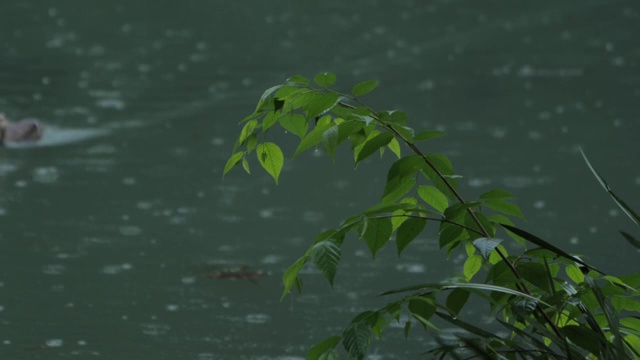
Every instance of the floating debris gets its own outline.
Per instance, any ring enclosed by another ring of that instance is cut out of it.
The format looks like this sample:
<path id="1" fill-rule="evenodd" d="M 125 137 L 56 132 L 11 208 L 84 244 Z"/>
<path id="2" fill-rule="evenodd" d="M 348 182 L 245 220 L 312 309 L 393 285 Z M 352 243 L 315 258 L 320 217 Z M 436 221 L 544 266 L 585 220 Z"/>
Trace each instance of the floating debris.
<path id="1" fill-rule="evenodd" d="M 210 279 L 233 280 L 247 280 L 256 283 L 256 280 L 266 275 L 266 273 L 262 271 L 257 271 L 251 270 L 250 266 L 240 266 L 242 267 L 237 267 L 216 269 L 210 270 L 206 272 L 205 276 Z"/>

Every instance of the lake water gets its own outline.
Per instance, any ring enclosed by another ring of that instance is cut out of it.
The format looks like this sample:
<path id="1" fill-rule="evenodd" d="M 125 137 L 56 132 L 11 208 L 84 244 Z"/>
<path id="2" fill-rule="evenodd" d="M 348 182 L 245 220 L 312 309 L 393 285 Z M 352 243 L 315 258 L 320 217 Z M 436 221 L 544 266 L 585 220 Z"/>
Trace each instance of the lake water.
<path id="1" fill-rule="evenodd" d="M 619 237 L 616 230 L 636 231 L 590 175 L 577 150 L 581 145 L 615 190 L 637 209 L 640 197 L 639 147 L 640 49 L 635 37 L 640 31 L 640 7 L 636 1 L 500 1 L 272 1 L 64 1 L 56 4 L 25 0 L 0 3 L 0 111 L 13 118 L 40 117 L 50 128 L 38 147 L 1 149 L 0 156 L 0 354 L 3 359 L 302 359 L 309 345 L 340 332 L 354 313 L 385 302 L 374 295 L 391 287 L 439 280 L 462 266 L 458 256 L 445 263 L 432 233 L 418 239 L 412 250 L 397 258 L 392 245 L 372 262 L 364 245 L 353 238 L 346 246 L 333 292 L 315 269 L 304 270 L 305 292 L 280 301 L 282 271 L 306 250 L 316 233 L 376 202 L 382 189 L 389 159 L 365 162 L 355 172 L 347 156 L 334 164 L 319 152 L 288 160 L 279 187 L 255 165 L 252 177 L 235 170 L 222 181 L 221 172 L 238 130 L 237 122 L 252 111 L 263 90 L 297 73 L 310 77 L 321 71 L 334 71 L 345 91 L 356 81 L 380 79 L 380 88 L 367 99 L 375 109 L 404 109 L 414 127 L 444 130 L 449 134 L 425 149 L 447 153 L 462 176 L 463 194 L 469 198 L 495 186 L 514 192 L 528 219 L 519 225 L 570 251 L 593 257 L 591 262 L 615 274 L 637 270 L 637 252 Z M 406 342 L 400 328 L 390 328 L 388 341 L 373 343 L 374 359 L 413 358 L 428 349 L 429 339 L 417 332 Z M 206 274 L 245 266 L 267 274 L 256 281 L 210 279 Z M 293 139 L 276 133 L 276 140 L 293 145 Z"/>

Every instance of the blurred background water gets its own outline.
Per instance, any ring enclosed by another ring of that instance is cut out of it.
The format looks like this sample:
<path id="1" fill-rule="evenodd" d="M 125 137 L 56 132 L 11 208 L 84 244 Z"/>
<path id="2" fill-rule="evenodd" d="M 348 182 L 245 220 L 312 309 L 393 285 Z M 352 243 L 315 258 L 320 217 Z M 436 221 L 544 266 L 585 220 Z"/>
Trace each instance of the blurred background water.
<path id="1" fill-rule="evenodd" d="M 37 117 L 49 126 L 40 147 L 0 150 L 0 356 L 7 359 L 92 358 L 127 359 L 300 359 L 311 344 L 340 331 L 354 313 L 385 301 L 374 296 L 384 289 L 419 282 L 437 281 L 461 268 L 460 256 L 444 262 L 433 232 L 418 239 L 411 250 L 398 258 L 392 245 L 372 263 L 364 245 L 354 239 L 347 243 L 333 292 L 315 269 L 304 269 L 305 291 L 279 302 L 282 271 L 304 252 L 316 233 L 375 203 L 383 187 L 388 159 L 364 162 L 355 172 L 347 156 L 333 164 L 319 151 L 287 161 L 279 187 L 255 166 L 252 177 L 236 170 L 221 181 L 221 171 L 239 130 L 237 122 L 252 111 L 263 90 L 297 73 L 310 77 L 324 70 L 338 74 L 338 87 L 348 91 L 357 80 L 380 79 L 380 90 L 366 98 L 374 108 L 406 110 L 414 127 L 446 130 L 449 136 L 424 147 L 449 155 L 461 176 L 464 195 L 469 198 L 495 186 L 514 192 L 528 219 L 519 225 L 572 252 L 579 253 L 614 275 L 637 269 L 637 253 L 617 233 L 617 229 L 635 230 L 591 176 L 576 150 L 581 145 L 617 192 L 636 208 L 640 197 L 638 150 L 640 87 L 639 57 L 640 7 L 636 1 L 497 1 L 445 0 L 274 2 L 71 0 L 55 3 L 23 0 L 0 3 L 0 110 L 12 118 Z M 413 358 L 428 349 L 429 339 L 418 333 L 403 341 L 402 328 L 390 328 L 387 341 L 373 343 L 374 359 Z M 206 272 L 243 266 L 268 274 L 254 282 L 207 279 Z M 294 139 L 275 133 L 275 140 L 293 146 Z"/>

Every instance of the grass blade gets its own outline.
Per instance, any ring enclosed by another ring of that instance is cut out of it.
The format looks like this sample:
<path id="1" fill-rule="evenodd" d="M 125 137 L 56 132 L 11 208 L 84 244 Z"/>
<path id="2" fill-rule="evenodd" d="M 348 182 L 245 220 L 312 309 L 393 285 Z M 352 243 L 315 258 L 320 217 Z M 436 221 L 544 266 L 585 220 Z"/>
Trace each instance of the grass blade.
<path id="1" fill-rule="evenodd" d="M 589 161 L 586 155 L 580 147 L 580 152 L 584 160 L 591 171 L 601 185 L 609 194 L 616 203 L 634 223 L 638 226 L 640 226 L 640 216 L 632 209 L 620 198 L 612 191 L 610 187 L 604 179 L 599 174 Z"/>

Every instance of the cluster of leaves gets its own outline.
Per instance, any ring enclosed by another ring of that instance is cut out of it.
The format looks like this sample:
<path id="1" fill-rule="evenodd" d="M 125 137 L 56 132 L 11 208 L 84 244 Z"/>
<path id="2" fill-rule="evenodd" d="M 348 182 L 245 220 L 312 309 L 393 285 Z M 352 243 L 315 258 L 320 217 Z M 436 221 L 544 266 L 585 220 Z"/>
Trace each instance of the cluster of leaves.
<path id="1" fill-rule="evenodd" d="M 445 134 L 437 131 L 416 132 L 408 126 L 406 114 L 400 111 L 375 111 L 361 101 L 361 97 L 377 88 L 377 81 L 367 81 L 356 84 L 349 95 L 332 89 L 337 78 L 329 72 L 316 75 L 313 82 L 299 75 L 267 90 L 259 100 L 256 110 L 242 121 L 243 127 L 224 170 L 225 174 L 240 163 L 249 174 L 249 157 L 254 151 L 260 164 L 277 182 L 285 159 L 278 144 L 266 140 L 269 131 L 276 124 L 301 139 L 294 155 L 322 145 L 331 157 L 335 156 L 337 147 L 344 142 L 349 144 L 356 165 L 373 154 L 389 151 L 398 158 L 388 170 L 386 183 L 379 203 L 346 220 L 336 228 L 319 234 L 304 255 L 284 272 L 284 298 L 294 287 L 301 288 L 300 271 L 308 263 L 313 263 L 332 285 L 340 264 L 342 245 L 350 232 L 363 241 L 374 259 L 380 249 L 392 242 L 400 255 L 430 224 L 437 227 L 440 246 L 448 255 L 457 250 L 467 255 L 462 274 L 454 275 L 439 283 L 419 284 L 384 292 L 391 300 L 386 306 L 358 314 L 340 335 L 325 339 L 310 349 L 307 359 L 336 359 L 340 357 L 338 346 L 341 342 L 349 359 L 363 359 L 373 338 L 380 338 L 387 326 L 393 322 L 404 322 L 405 333 L 408 337 L 415 323 L 426 331 L 447 323 L 461 330 L 453 339 L 435 336 L 438 346 L 428 352 L 440 358 L 569 359 L 618 359 L 640 357 L 640 304 L 638 296 L 640 274 L 616 277 L 607 274 L 526 231 L 514 226 L 512 219 L 524 217 L 511 193 L 500 189 L 493 189 L 472 200 L 464 200 L 458 189 L 458 179 L 450 160 L 442 154 L 423 153 L 417 145 Z M 487 302 L 507 335 L 499 336 L 460 318 L 461 311 L 472 296 Z M 507 240 L 522 245 L 520 254 L 509 254 L 503 244 Z M 639 217 L 623 202 L 625 212 L 637 222 Z M 610 191 L 603 179 L 593 171 L 605 188 Z M 409 151 L 409 155 L 402 155 L 402 144 Z"/>

